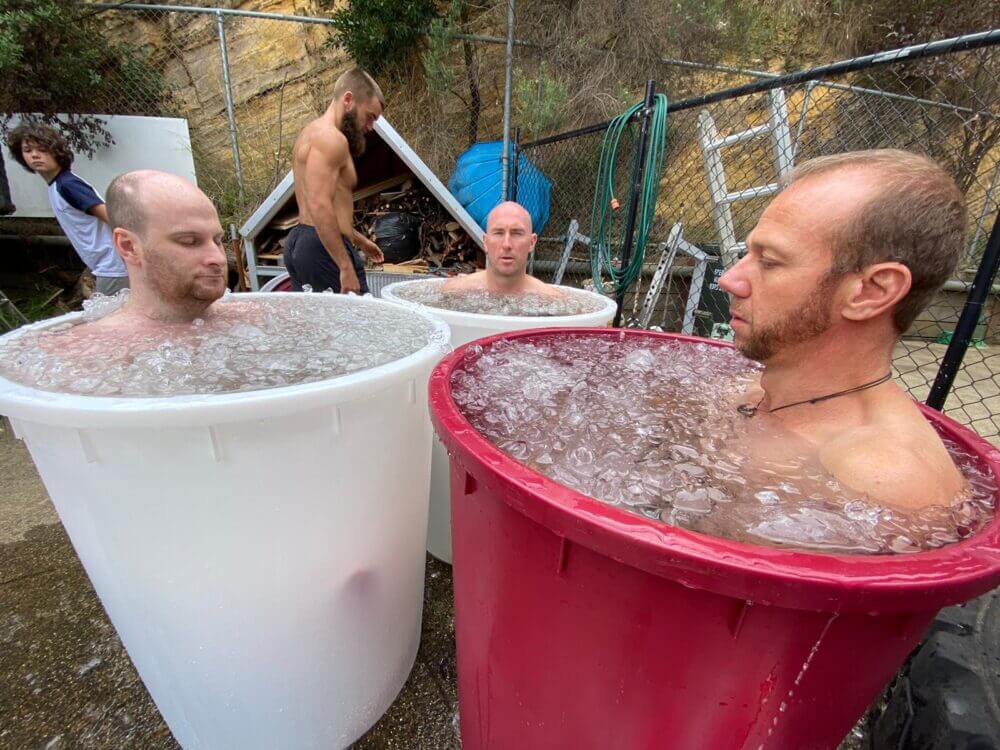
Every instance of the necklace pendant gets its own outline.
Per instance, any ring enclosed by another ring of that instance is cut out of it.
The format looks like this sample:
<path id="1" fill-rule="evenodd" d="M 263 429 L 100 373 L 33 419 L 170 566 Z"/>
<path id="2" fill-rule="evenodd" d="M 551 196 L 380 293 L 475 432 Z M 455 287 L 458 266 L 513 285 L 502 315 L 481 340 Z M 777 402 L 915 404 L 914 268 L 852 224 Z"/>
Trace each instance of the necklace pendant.
<path id="1" fill-rule="evenodd" d="M 742 415 L 746 417 L 753 417 L 757 412 L 757 407 L 753 406 L 749 404 L 742 404 L 736 407 L 737 411 Z"/>

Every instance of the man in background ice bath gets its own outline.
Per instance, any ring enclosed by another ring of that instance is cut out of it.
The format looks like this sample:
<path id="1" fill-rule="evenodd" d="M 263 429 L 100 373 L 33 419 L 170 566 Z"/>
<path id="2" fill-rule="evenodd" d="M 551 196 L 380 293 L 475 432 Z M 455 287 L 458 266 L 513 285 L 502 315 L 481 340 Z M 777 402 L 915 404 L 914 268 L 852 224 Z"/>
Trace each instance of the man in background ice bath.
<path id="1" fill-rule="evenodd" d="M 560 292 L 555 288 L 527 274 L 528 260 L 537 242 L 537 236 L 533 231 L 531 216 L 525 208 L 516 202 L 508 201 L 499 204 L 489 213 L 483 241 L 487 257 L 487 266 L 485 270 L 449 279 L 442 287 L 442 291 L 484 291 L 497 294 L 514 294 L 533 293 L 560 296 Z"/>
<path id="2" fill-rule="evenodd" d="M 56 219 L 77 253 L 94 275 L 97 293 L 112 295 L 129 286 L 128 272 L 122 258 L 115 251 L 105 202 L 90 184 L 71 171 L 74 156 L 66 140 L 53 128 L 39 124 L 26 123 L 14 128 L 8 136 L 7 143 L 11 156 L 25 169 L 42 177 L 48 185 L 48 197 Z"/>

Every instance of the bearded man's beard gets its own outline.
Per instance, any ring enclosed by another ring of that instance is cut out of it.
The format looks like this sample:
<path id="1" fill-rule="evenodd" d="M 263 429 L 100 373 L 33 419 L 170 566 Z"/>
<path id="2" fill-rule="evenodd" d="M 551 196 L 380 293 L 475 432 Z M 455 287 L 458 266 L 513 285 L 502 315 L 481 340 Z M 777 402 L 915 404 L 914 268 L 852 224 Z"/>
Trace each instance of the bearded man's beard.
<path id="1" fill-rule="evenodd" d="M 364 153 L 366 146 L 366 140 L 365 135 L 360 126 L 357 117 L 356 111 L 353 110 L 344 112 L 341 124 L 340 129 L 347 139 L 351 156 L 356 159 Z"/>
<path id="2" fill-rule="evenodd" d="M 826 332 L 831 326 L 830 304 L 838 277 L 831 274 L 818 283 L 816 290 L 800 308 L 776 322 L 766 326 L 757 327 L 751 321 L 749 333 L 744 340 L 736 342 L 736 347 L 745 357 L 760 362 L 768 360 L 784 349 L 807 341 Z"/>

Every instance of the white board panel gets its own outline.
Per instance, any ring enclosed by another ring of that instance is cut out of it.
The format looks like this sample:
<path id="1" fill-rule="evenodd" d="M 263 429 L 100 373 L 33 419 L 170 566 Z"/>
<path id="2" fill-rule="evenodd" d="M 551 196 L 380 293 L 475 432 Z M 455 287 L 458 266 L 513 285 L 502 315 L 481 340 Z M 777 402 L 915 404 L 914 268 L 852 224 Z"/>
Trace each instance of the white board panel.
<path id="1" fill-rule="evenodd" d="M 155 169 L 179 175 L 196 182 L 196 178 L 188 125 L 186 119 L 113 115 L 101 117 L 116 142 L 110 148 L 98 148 L 91 159 L 81 153 L 74 157 L 73 171 L 86 180 L 103 196 L 111 180 L 121 173 L 137 169 Z M 46 183 L 37 175 L 27 171 L 9 155 L 4 144 L 3 156 L 13 201 L 17 209 L 13 218 L 53 218 L 48 199 Z"/>

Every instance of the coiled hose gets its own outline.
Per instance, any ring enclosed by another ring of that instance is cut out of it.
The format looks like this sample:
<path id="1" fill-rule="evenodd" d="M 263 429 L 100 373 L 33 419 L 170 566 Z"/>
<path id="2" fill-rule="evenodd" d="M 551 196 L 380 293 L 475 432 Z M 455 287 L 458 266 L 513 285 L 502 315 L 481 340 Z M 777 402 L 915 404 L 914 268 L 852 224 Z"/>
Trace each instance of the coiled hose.
<path id="1" fill-rule="evenodd" d="M 618 209 L 623 205 L 627 207 L 634 196 L 630 169 L 627 178 L 629 182 L 627 199 L 623 204 L 615 198 L 614 180 L 617 169 L 619 149 L 630 121 L 645 105 L 641 101 L 614 119 L 605 132 L 602 144 L 590 223 L 591 232 L 590 255 L 592 277 L 597 291 L 604 290 L 602 276 L 607 275 L 613 283 L 615 296 L 623 294 L 641 274 L 648 236 L 654 222 L 665 151 L 668 99 L 663 93 L 654 96 L 643 174 L 639 189 L 635 234 L 631 255 L 627 264 L 616 263 L 615 258 L 620 256 L 625 238 L 625 217 Z"/>

